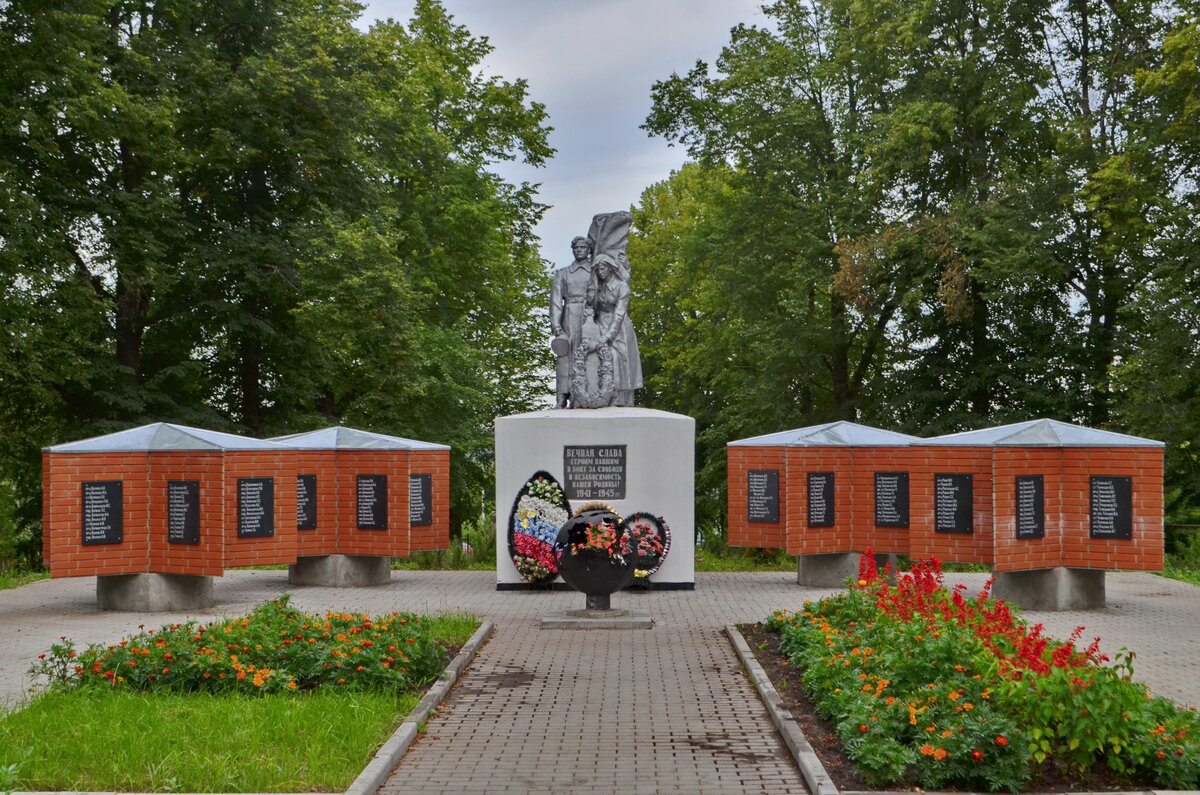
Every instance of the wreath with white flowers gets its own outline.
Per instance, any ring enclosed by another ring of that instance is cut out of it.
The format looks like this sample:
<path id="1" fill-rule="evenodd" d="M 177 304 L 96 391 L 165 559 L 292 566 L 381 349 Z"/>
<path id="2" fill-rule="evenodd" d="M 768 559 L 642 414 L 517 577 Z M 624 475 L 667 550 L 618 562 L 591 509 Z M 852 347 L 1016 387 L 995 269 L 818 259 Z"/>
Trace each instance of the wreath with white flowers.
<path id="1" fill-rule="evenodd" d="M 539 471 L 526 481 L 514 501 L 508 524 L 508 544 L 513 563 L 523 580 L 534 584 L 548 582 L 558 574 L 558 566 L 554 548 L 559 529 L 571 514 L 569 504 L 557 480 L 547 472 Z"/>

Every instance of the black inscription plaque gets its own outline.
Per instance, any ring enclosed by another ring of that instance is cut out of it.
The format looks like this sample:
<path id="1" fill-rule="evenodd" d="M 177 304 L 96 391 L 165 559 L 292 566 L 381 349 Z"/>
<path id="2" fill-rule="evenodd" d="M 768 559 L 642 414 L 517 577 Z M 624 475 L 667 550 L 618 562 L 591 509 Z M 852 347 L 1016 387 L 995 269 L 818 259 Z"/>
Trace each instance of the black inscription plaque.
<path id="1" fill-rule="evenodd" d="M 1090 537 L 1095 538 L 1103 538 L 1128 540 L 1132 538 L 1132 476 L 1091 476 L 1090 481 Z"/>
<path id="2" fill-rule="evenodd" d="M 564 446 L 564 465 L 565 495 L 570 500 L 626 499 L 626 445 L 608 445 L 603 446 Z"/>
<path id="3" fill-rule="evenodd" d="M 270 537 L 274 535 L 273 518 L 273 477 L 259 477 L 257 478 L 238 478 L 238 537 Z"/>
<path id="4" fill-rule="evenodd" d="M 960 474 L 943 473 L 934 475 L 935 532 L 969 534 L 973 532 L 973 513 L 972 509 L 973 479 L 971 474 Z"/>
<path id="5" fill-rule="evenodd" d="M 356 480 L 357 528 L 361 530 L 386 530 L 388 526 L 387 475 L 358 475 Z"/>
<path id="6" fill-rule="evenodd" d="M 809 472 L 808 477 L 808 527 L 830 527 L 835 525 L 834 472 Z"/>
<path id="7" fill-rule="evenodd" d="M 118 544 L 123 542 L 123 480 L 89 481 L 81 483 L 82 544 L 87 545 L 110 544 Z"/>
<path id="8" fill-rule="evenodd" d="M 315 530 L 317 526 L 317 476 L 313 474 L 298 474 L 297 479 L 297 530 Z"/>
<path id="9" fill-rule="evenodd" d="M 747 474 L 747 503 L 748 521 L 758 523 L 777 523 L 779 519 L 779 470 L 749 470 Z"/>
<path id="10" fill-rule="evenodd" d="M 909 527 L 909 474 L 905 472 L 875 472 L 874 476 L 875 522 L 876 526 Z"/>
<path id="11" fill-rule="evenodd" d="M 199 480 L 172 480 L 167 482 L 167 537 L 169 543 L 190 544 L 199 544 L 200 540 Z"/>
<path id="12" fill-rule="evenodd" d="M 1045 537 L 1044 502 L 1044 479 L 1040 474 L 1031 476 L 1017 476 L 1016 481 L 1016 539 L 1036 539 Z"/>
<path id="13" fill-rule="evenodd" d="M 410 526 L 428 526 L 432 524 L 432 474 L 420 473 L 409 475 L 409 510 Z"/>

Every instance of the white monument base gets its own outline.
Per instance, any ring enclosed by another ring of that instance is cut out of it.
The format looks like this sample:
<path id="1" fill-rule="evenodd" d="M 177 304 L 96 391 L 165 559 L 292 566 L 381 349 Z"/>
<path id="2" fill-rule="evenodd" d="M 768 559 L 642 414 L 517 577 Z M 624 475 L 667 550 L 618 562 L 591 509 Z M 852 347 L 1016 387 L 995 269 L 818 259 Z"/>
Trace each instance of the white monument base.
<path id="1" fill-rule="evenodd" d="M 587 503 L 602 502 L 624 517 L 639 511 L 661 516 L 670 528 L 671 547 L 660 569 L 649 578 L 651 587 L 693 589 L 695 577 L 694 419 L 683 415 L 637 407 L 613 407 L 598 409 L 545 410 L 495 419 L 497 568 L 497 589 L 528 587 L 515 568 L 508 545 L 508 523 L 515 498 L 526 481 L 538 471 L 548 472 L 560 483 L 574 512 Z M 622 481 L 610 471 L 591 484 L 584 473 L 565 472 L 566 447 L 624 448 L 623 490 L 612 491 Z"/>

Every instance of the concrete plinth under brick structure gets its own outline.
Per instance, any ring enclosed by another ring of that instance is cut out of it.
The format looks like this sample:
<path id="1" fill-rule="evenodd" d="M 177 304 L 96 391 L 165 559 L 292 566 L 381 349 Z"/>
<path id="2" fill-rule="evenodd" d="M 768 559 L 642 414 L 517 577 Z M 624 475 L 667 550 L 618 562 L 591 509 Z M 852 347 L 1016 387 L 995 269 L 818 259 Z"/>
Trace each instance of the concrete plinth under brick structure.
<path id="1" fill-rule="evenodd" d="M 655 586 L 691 590 L 695 580 L 695 506 L 694 473 L 695 421 L 690 417 L 656 410 L 631 407 L 612 407 L 597 409 L 548 410 L 497 418 L 495 422 L 497 567 L 497 590 L 529 588 L 518 572 L 508 542 L 510 507 L 524 485 L 536 472 L 545 471 L 559 481 L 573 511 L 594 501 L 604 503 L 623 518 L 640 511 L 662 517 L 670 528 L 671 546 L 659 570 L 648 578 Z M 591 457 L 604 459 L 606 463 L 593 466 L 582 462 Z M 567 458 L 572 460 L 572 471 L 567 472 Z"/>
<path id="2" fill-rule="evenodd" d="M 797 584 L 814 587 L 842 587 L 848 578 L 858 577 L 860 562 L 863 556 L 861 553 L 838 553 L 834 554 L 797 555 Z M 894 572 L 897 565 L 897 556 L 890 554 L 874 554 L 877 570 L 882 573 L 889 564 Z"/>
<path id="3" fill-rule="evenodd" d="M 1106 608 L 1105 572 L 1101 570 L 1079 569 L 1063 567 L 1055 567 L 1049 569 L 1001 572 L 997 572 L 990 592 L 994 599 L 1007 601 L 1025 610 L 1046 611 L 1064 611 Z"/>
<path id="4" fill-rule="evenodd" d="M 213 576 L 201 576 L 149 573 L 136 573 L 98 576 L 96 584 L 97 606 L 102 610 L 134 612 L 160 612 L 197 609 L 211 607 L 214 603 Z"/>
<path id="5" fill-rule="evenodd" d="M 389 582 L 391 570 L 391 558 L 387 556 L 347 555 L 336 554 L 330 555 L 302 557 L 288 567 L 288 584 L 342 587 L 354 587 L 380 585 Z"/>

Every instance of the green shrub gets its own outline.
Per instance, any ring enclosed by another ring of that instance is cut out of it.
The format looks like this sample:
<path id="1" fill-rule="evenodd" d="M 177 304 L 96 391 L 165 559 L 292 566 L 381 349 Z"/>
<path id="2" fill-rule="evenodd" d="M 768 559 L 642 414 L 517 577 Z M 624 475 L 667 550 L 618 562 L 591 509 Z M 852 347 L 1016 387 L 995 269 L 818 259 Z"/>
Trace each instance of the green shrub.
<path id="1" fill-rule="evenodd" d="M 1005 603 L 989 600 L 986 587 L 976 598 L 965 598 L 962 587 L 947 592 L 938 566 L 918 562 L 892 586 L 875 572 L 872 557 L 866 554 L 862 571 L 847 593 L 807 604 L 801 613 L 778 612 L 765 621 L 767 628 L 781 631 L 781 647 L 798 669 L 818 712 L 835 723 L 842 745 L 873 787 L 915 784 L 925 788 L 1022 789 L 1040 764 L 1052 761 L 1081 775 L 1102 765 L 1119 774 L 1152 780 L 1158 786 L 1186 789 L 1200 787 L 1200 725 L 1196 713 L 1154 696 L 1132 679 L 1132 655 L 1121 654 L 1115 666 L 1105 667 L 1096 642 L 1082 650 L 1074 646 L 1082 627 L 1066 643 L 1045 638 L 1040 625 L 1028 626 Z"/>
<path id="2" fill-rule="evenodd" d="M 30 673 L 47 679 L 53 687 L 98 687 L 148 691 L 266 693 L 331 686 L 360 691 L 409 691 L 432 680 L 441 669 L 445 654 L 417 615 L 399 613 L 373 618 L 363 614 L 326 613 L 322 616 L 304 614 L 291 607 L 287 595 L 261 605 L 245 617 L 203 626 L 191 622 L 151 629 L 111 645 L 92 645 L 80 653 L 66 637 L 41 657 Z"/>

